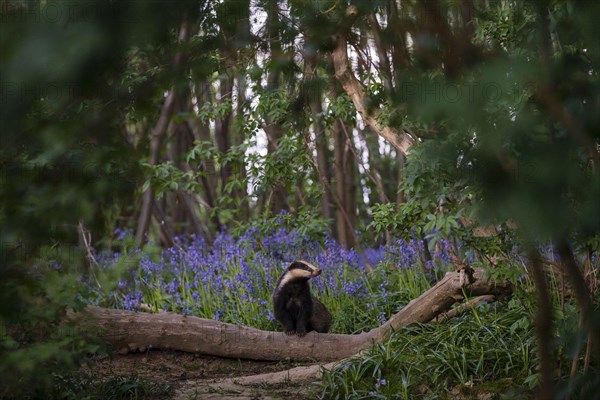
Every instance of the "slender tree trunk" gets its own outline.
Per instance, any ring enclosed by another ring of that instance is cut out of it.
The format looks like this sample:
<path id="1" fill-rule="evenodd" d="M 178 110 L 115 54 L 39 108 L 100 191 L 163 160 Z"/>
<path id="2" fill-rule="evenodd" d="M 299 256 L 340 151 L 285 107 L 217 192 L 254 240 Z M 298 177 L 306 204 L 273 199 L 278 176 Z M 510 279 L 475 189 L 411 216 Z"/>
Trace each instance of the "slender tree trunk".
<path id="1" fill-rule="evenodd" d="M 538 395 L 540 399 L 553 399 L 555 394 L 553 379 L 554 361 L 552 355 L 552 334 L 553 322 L 552 313 L 553 313 L 550 295 L 544 271 L 541 257 L 537 250 L 533 249 L 529 249 L 529 263 L 536 288 L 538 307 L 536 322 L 536 326 L 538 341 L 538 349 L 540 357 L 541 379 L 538 389 Z"/>
<path id="2" fill-rule="evenodd" d="M 277 214 L 284 210 L 289 210 L 288 198 L 288 194 L 286 189 L 282 182 L 275 182 L 274 186 L 272 187 L 267 200 L 270 209 L 272 213 Z M 265 126 L 265 131 L 268 139 L 267 150 L 269 154 L 273 154 L 278 148 L 278 143 L 283 134 L 281 127 L 277 123 L 272 123 Z M 266 117 L 265 120 L 270 121 L 270 118 Z"/>
<path id="3" fill-rule="evenodd" d="M 401 74 L 410 67 L 410 54 L 408 50 L 408 33 L 406 29 L 407 23 L 399 12 L 396 0 L 390 0 L 388 4 L 388 29 L 393 32 L 393 36 L 398 39 L 391 48 L 392 69 L 393 76 L 395 83 L 394 87 L 399 88 L 401 83 Z"/>
<path id="4" fill-rule="evenodd" d="M 235 133 L 234 138 L 234 144 L 237 146 L 243 145 L 245 139 L 243 131 L 240 127 L 244 122 L 246 110 L 245 111 L 246 95 L 246 83 L 244 74 L 236 69 L 237 94 L 236 115 Z M 235 188 L 235 197 L 238 203 L 240 218 L 246 221 L 250 218 L 250 205 L 248 199 L 248 190 L 246 182 L 247 180 L 245 160 L 241 158 L 234 163 L 235 172 L 241 182 L 241 188 Z"/>
<path id="5" fill-rule="evenodd" d="M 279 12 L 279 5 L 275 0 L 268 4 L 269 8 L 266 23 L 266 28 L 268 32 L 271 54 L 271 58 L 275 60 L 285 57 L 282 50 L 281 43 Z M 286 188 L 281 182 L 276 182 L 268 195 L 268 201 L 270 210 L 275 214 L 283 210 L 289 210 L 288 195 Z M 283 135 L 283 130 L 278 121 L 274 121 L 267 115 L 264 117 L 265 123 L 264 129 L 267 136 L 267 152 L 271 154 L 277 151 L 279 141 Z M 280 89 L 280 77 L 281 73 L 279 67 L 276 62 L 272 67 L 268 74 L 267 81 L 267 90 L 272 91 L 276 91 Z"/>
<path id="6" fill-rule="evenodd" d="M 239 60 L 243 60 L 246 56 L 240 51 L 248 48 L 252 46 L 252 38 L 250 28 L 250 0 L 235 0 L 230 3 L 234 8 L 231 13 L 235 15 L 235 38 L 232 44 L 233 50 L 235 54 L 233 71 L 235 79 L 236 98 L 234 123 L 232 127 L 232 142 L 235 146 L 239 146 L 243 144 L 245 139 L 244 132 L 242 128 L 245 116 L 246 90 L 247 90 L 245 72 Z M 236 177 L 240 182 L 240 187 L 234 188 L 234 202 L 237 212 L 237 218 L 245 221 L 249 219 L 250 215 L 250 210 L 246 182 L 246 167 L 244 157 L 240 157 L 232 163 L 232 170 Z"/>
<path id="7" fill-rule="evenodd" d="M 178 190 L 166 193 L 166 209 L 161 211 L 166 217 L 163 223 L 169 225 L 169 230 L 175 235 L 179 235 L 193 232 L 192 227 L 189 223 L 191 219 L 188 205 L 181 197 L 186 193 L 180 187 Z M 168 158 L 177 169 L 184 171 L 190 170 L 185 160 L 185 155 L 191 149 L 194 138 L 186 120 L 172 125 L 172 134 L 167 144 L 167 148 Z M 187 91 L 178 94 L 176 98 L 175 109 L 175 113 L 180 114 L 189 112 L 189 94 Z"/>
<path id="8" fill-rule="evenodd" d="M 218 151 L 222 154 L 229 153 L 230 146 L 231 112 L 225 112 L 222 116 L 218 116 L 215 121 L 215 141 Z M 220 79 L 219 92 L 219 101 L 221 103 L 232 100 L 233 85 L 234 80 L 233 76 L 228 75 L 232 71 L 228 71 L 227 76 L 225 76 Z M 225 187 L 229 180 L 231 173 L 231 164 L 226 164 L 221 166 L 220 175 L 222 187 Z"/>
<path id="9" fill-rule="evenodd" d="M 346 136 L 344 122 L 339 119 L 334 122 L 333 128 L 335 161 L 336 191 L 336 195 L 338 199 L 338 207 L 336 213 L 336 219 L 338 238 L 339 243 L 344 247 L 349 248 L 355 245 L 354 236 L 356 217 L 356 194 L 355 173 L 354 156 L 350 148 L 353 144 Z"/>
<path id="10" fill-rule="evenodd" d="M 218 193 L 218 185 L 219 177 L 216 171 L 214 160 L 212 159 L 201 160 L 198 167 L 202 173 L 200 179 L 205 192 L 206 202 L 209 207 L 208 211 L 212 216 L 211 218 L 213 222 L 215 231 L 221 228 L 221 224 L 218 213 L 211 211 L 215 209 Z M 207 121 L 201 121 L 198 119 L 193 119 L 188 122 L 193 128 L 194 137 L 198 141 L 205 143 L 214 143 L 211 135 L 210 128 Z M 196 86 L 198 105 L 199 108 L 212 101 L 212 93 L 210 85 L 207 81 L 203 81 Z"/>
<path id="11" fill-rule="evenodd" d="M 405 155 L 401 153 L 398 153 L 398 165 L 397 186 L 397 190 L 396 203 L 399 205 L 407 201 L 404 195 L 404 191 L 402 190 L 403 180 L 404 169 L 406 161 Z"/>
<path id="12" fill-rule="evenodd" d="M 566 240 L 561 240 L 555 246 L 556 251 L 559 255 L 562 268 L 565 272 L 573 288 L 574 293 L 580 308 L 584 331 L 589 333 L 591 350 L 597 360 L 600 360 L 600 330 L 597 325 L 592 321 L 593 311 L 593 303 L 592 296 L 586 284 L 585 279 L 576 263 L 572 250 Z"/>
<path id="13" fill-rule="evenodd" d="M 156 165 L 159 158 L 159 154 L 163 138 L 169 124 L 173 111 L 175 96 L 172 89 L 168 94 L 163 105 L 159 118 L 155 126 L 152 130 L 151 136 L 149 164 Z M 138 227 L 136 233 L 136 241 L 141 247 L 145 242 L 152 215 L 152 208 L 154 200 L 154 191 L 150 186 L 143 195 L 141 209 L 138 221 Z"/>
<path id="14" fill-rule="evenodd" d="M 380 163 L 381 155 L 379 151 L 379 144 L 376 135 L 368 134 L 366 132 L 367 127 L 365 130 L 361 130 L 360 135 L 364 142 L 365 151 L 367 152 L 368 166 L 363 164 L 363 168 L 366 174 L 372 182 L 376 190 L 371 192 L 370 199 L 370 203 L 373 204 L 378 202 L 384 204 L 389 202 L 389 199 L 386 193 L 380 172 Z M 358 156 L 356 161 L 361 162 Z"/>
<path id="15" fill-rule="evenodd" d="M 174 87 L 169 90 L 162 107 L 158 120 L 151 133 L 149 163 L 151 165 L 156 165 L 159 159 L 161 146 L 163 142 L 163 138 L 170 123 L 174 108 L 176 97 L 175 89 Z M 141 246 L 145 243 L 147 234 L 151 219 L 154 200 L 154 193 L 152 188 L 148 188 L 143 195 L 141 209 L 138 221 L 138 227 L 136 233 L 136 241 Z M 186 41 L 190 33 L 190 27 L 187 22 L 183 22 L 180 29 L 178 38 L 180 42 Z M 182 56 L 181 52 L 177 52 L 174 57 L 173 66 L 175 70 L 179 69 L 182 62 Z"/>
<path id="16" fill-rule="evenodd" d="M 384 42 L 382 30 L 375 13 L 371 13 L 368 17 L 369 23 L 371 25 L 376 49 L 379 60 L 379 71 L 387 93 L 393 93 L 394 88 L 393 85 L 392 74 L 390 64 L 388 57 L 388 45 Z"/>
<path id="17" fill-rule="evenodd" d="M 333 212 L 332 208 L 333 202 L 331 191 L 331 172 L 329 156 L 328 142 L 325 129 L 320 119 L 323 112 L 322 101 L 322 92 L 320 88 L 316 71 L 317 65 L 316 58 L 317 54 L 305 54 L 305 79 L 307 80 L 308 94 L 308 99 L 313 121 L 313 129 L 315 137 L 316 163 L 318 176 L 323 188 L 323 194 L 321 198 L 321 212 L 324 219 L 333 220 Z"/>

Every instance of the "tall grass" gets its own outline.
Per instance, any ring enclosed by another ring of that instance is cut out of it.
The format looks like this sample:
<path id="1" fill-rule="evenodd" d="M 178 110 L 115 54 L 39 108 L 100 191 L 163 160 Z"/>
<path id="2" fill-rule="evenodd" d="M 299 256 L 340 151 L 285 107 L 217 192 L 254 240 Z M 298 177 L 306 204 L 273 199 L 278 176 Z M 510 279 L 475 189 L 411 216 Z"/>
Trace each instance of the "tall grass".
<path id="1" fill-rule="evenodd" d="M 485 305 L 479 308 L 477 318 L 473 313 L 439 324 L 415 325 L 393 332 L 385 342 L 374 346 L 362 356 L 354 358 L 325 373 L 320 385 L 323 398 L 338 399 L 382 398 L 397 399 L 429 399 L 458 397 L 452 390 L 459 386 L 466 388 L 475 387 L 474 392 L 481 390 L 495 392 L 504 391 L 508 388 L 519 388 L 518 396 L 531 395 L 531 390 L 537 382 L 535 342 L 530 314 L 520 300 L 514 299 L 507 305 Z"/>

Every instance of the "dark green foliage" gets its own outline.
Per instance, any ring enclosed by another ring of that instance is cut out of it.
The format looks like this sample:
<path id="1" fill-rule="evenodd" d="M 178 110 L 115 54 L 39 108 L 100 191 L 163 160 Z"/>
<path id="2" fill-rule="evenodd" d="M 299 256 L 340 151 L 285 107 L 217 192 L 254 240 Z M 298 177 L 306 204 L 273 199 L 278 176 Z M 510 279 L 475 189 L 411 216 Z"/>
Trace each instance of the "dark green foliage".
<path id="1" fill-rule="evenodd" d="M 456 386 L 464 388 L 466 394 L 475 397 L 477 393 L 503 394 L 512 389 L 518 398 L 532 398 L 532 388 L 537 384 L 535 338 L 528 309 L 520 301 L 514 300 L 509 305 L 489 304 L 480 307 L 473 312 L 440 324 L 419 325 L 401 329 L 391 334 L 387 341 L 370 349 L 364 356 L 344 362 L 330 372 L 325 372 L 321 385 L 323 398 L 363 398 L 416 399 L 453 398 Z"/>
<path id="2" fill-rule="evenodd" d="M 134 375 L 120 375 L 110 378 L 99 378 L 88 373 L 82 372 L 77 372 L 64 375 L 55 375 L 52 390 L 40 393 L 34 393 L 21 399 L 76 400 L 142 400 L 146 399 L 151 400 L 167 399 L 172 398 L 174 391 L 174 387 L 168 384 L 156 382 Z"/>
<path id="3" fill-rule="evenodd" d="M 60 374 L 77 367 L 81 355 L 98 350 L 89 334 L 63 322 L 67 310 L 80 310 L 83 304 L 76 276 L 90 273 L 83 267 L 87 261 L 78 243 L 77 225 L 81 222 L 94 233 L 94 241 L 112 231 L 118 214 L 131 212 L 135 185 L 139 177 L 138 152 L 119 136 L 115 127 L 120 123 L 129 102 L 128 81 L 122 86 L 118 76 L 123 72 L 127 53 L 133 46 L 162 45 L 168 40 L 170 28 L 180 23 L 182 12 L 189 12 L 191 18 L 197 9 L 192 2 L 181 2 L 177 8 L 160 2 L 35 2 L 4 2 L 1 9 L 0 48 L 2 59 L 0 66 L 0 126 L 0 274 L 0 395 L 18 398 L 37 391 L 44 393 L 53 383 L 52 374 Z"/>
<path id="4" fill-rule="evenodd" d="M 600 96 L 598 30 L 599 3 L 567 1 L 420 2 L 362 1 L 133 1 L 7 1 L 0 8 L 0 268 L 0 395 L 36 397 L 87 379 L 65 378 L 85 353 L 96 351 L 92 334 L 61 323 L 69 310 L 80 311 L 87 299 L 98 297 L 108 304 L 124 300 L 115 288 L 126 272 L 129 285 L 138 277 L 143 256 L 166 268 L 158 244 L 173 241 L 167 234 L 196 233 L 215 243 L 224 228 L 260 246 L 280 227 L 296 232 L 340 275 L 319 289 L 336 315 L 334 330 L 353 333 L 382 322 L 451 267 L 448 249 L 469 266 L 489 268 L 491 276 L 521 281 L 529 272 L 521 251 L 559 242 L 571 244 L 597 303 L 598 292 L 591 277 L 597 276 L 600 227 Z M 504 309 L 485 306 L 472 316 L 433 327 L 414 327 L 398 333 L 347 369 L 326 376 L 325 392 L 367 397 L 372 390 L 394 397 L 436 397 L 420 390 L 415 377 L 433 385 L 487 386 L 487 379 L 527 397 L 537 378 L 528 319 L 537 311 L 527 300 Z M 399 179 L 397 151 L 381 144 L 372 127 L 361 124 L 352 100 L 337 83 L 329 55 L 346 29 L 353 73 L 365 89 L 367 110 L 378 111 L 379 126 L 411 131 L 417 139 Z M 555 304 L 556 340 L 553 348 L 563 395 L 587 397 L 597 385 L 592 372 L 569 381 L 566 364 L 585 349 L 586 329 L 578 329 L 578 311 L 563 295 Z M 412 263 L 397 270 L 400 257 L 378 260 L 370 273 L 357 251 L 333 247 L 336 209 L 346 208 L 336 192 L 342 161 L 351 166 L 346 185 L 356 184 L 347 218 L 365 246 L 385 238 L 390 251 L 409 255 Z M 154 191 L 154 223 L 147 232 L 150 244 L 137 254 L 134 239 L 114 240 L 115 229 L 137 228 L 142 192 Z M 130 378 L 101 386 L 65 389 L 73 399 L 87 391 L 114 398 L 143 396 L 163 389 Z M 188 269 L 165 274 L 182 280 L 181 298 L 164 300 L 161 286 L 144 290 L 154 307 L 168 302 L 174 311 L 188 312 L 192 296 L 185 286 Z M 151 136 L 169 90 L 177 96 L 157 157 L 148 156 Z M 211 317 L 222 307 L 228 306 L 231 321 L 250 321 L 266 302 L 243 315 L 231 304 L 206 297 L 198 308 Z M 100 274 L 90 243 L 108 252 L 113 268 Z M 287 250 L 291 258 L 296 243 L 280 241 L 271 258 L 273 272 Z M 350 278 L 364 289 L 365 298 L 357 300 L 342 265 L 357 266 Z M 332 140 L 332 129 L 342 120 L 348 125 L 346 140 Z M 472 227 L 491 225 L 498 234 L 492 237 L 475 236 Z M 351 3 L 359 12 L 350 30 L 346 7 Z M 186 41 L 176 39 L 184 25 L 191 29 Z M 235 280 L 239 259 L 228 259 Z M 78 226 L 89 228 L 91 243 L 78 230 Z M 254 261 L 261 253 L 253 247 L 247 259 Z M 394 205 L 399 189 L 406 201 Z M 390 238 L 404 237 L 407 248 Z M 261 296 L 270 292 L 262 279 Z M 344 150 L 332 149 L 338 143 L 348 143 Z M 589 320 L 598 325 L 596 308 Z M 502 368 L 511 365 L 514 375 Z"/>
<path id="5" fill-rule="evenodd" d="M 0 322 L 0 398 L 22 398 L 36 392 L 44 393 L 53 387 L 55 375 L 65 374 L 78 367 L 80 362 L 86 355 L 104 349 L 95 338 L 96 332 L 91 332 L 65 320 L 66 310 L 80 310 L 84 304 L 81 297 L 82 289 L 75 274 L 60 270 L 62 265 L 52 260 L 51 264 L 38 266 L 34 276 L 27 276 L 19 281 L 10 281 L 13 285 L 19 283 L 12 291 L 17 297 L 12 299 L 12 309 L 2 315 Z"/>
<path id="6" fill-rule="evenodd" d="M 436 140 L 426 141 L 413 150 L 409 158 L 405 188 L 416 195 L 431 194 L 462 203 L 467 200 L 477 206 L 481 220 L 500 222 L 510 219 L 518 223 L 525 238 L 536 240 L 567 237 L 575 233 L 593 236 L 600 232 L 600 208 L 597 201 L 600 184 L 600 174 L 589 163 L 597 163 L 598 118 L 596 113 L 598 77 L 597 48 L 591 31 L 583 30 L 576 36 L 571 30 L 573 21 L 598 11 L 594 2 L 587 2 L 581 7 L 570 7 L 571 3 L 553 2 L 548 15 L 551 24 L 556 24 L 562 47 L 547 58 L 539 54 L 540 36 L 534 10 L 524 6 L 510 7 L 498 4 L 486 11 L 497 24 L 481 22 L 478 34 L 493 42 L 500 38 L 508 48 L 497 50 L 497 57 L 485 61 L 475 69 L 467 69 L 459 82 L 440 76 L 432 78 L 429 74 L 411 75 L 404 84 L 416 89 L 398 99 L 398 105 L 408 104 L 408 119 L 428 123 Z"/>

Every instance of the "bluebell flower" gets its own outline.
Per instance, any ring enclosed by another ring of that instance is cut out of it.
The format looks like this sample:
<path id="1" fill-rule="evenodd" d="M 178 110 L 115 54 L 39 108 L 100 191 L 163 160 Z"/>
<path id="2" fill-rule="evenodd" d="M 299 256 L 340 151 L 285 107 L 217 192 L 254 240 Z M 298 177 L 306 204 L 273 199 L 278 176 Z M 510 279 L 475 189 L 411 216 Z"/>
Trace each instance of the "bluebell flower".
<path id="1" fill-rule="evenodd" d="M 275 319 L 274 315 L 270 309 L 266 309 L 266 316 L 268 321 L 275 321 Z"/>
<path id="2" fill-rule="evenodd" d="M 375 384 L 375 389 L 378 390 L 379 390 L 381 386 L 385 386 L 387 383 L 388 382 L 384 379 L 380 379 L 378 378 Z"/>
<path id="3" fill-rule="evenodd" d="M 131 229 L 126 229 L 122 230 L 118 228 L 116 229 L 115 229 L 113 233 L 116 235 L 116 240 L 118 241 L 122 241 L 128 236 L 132 236 L 133 232 Z"/>

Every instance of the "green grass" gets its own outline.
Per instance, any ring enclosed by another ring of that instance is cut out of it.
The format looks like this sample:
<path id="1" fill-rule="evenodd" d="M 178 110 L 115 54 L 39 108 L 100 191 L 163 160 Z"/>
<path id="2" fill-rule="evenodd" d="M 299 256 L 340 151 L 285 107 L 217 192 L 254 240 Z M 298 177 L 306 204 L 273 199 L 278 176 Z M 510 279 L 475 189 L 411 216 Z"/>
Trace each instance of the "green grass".
<path id="1" fill-rule="evenodd" d="M 320 385 L 322 397 L 328 399 L 352 399 L 371 398 L 394 399 L 448 399 L 457 397 L 456 390 L 474 393 L 490 390 L 495 393 L 499 388 L 507 392 L 510 388 L 521 398 L 531 397 L 533 388 L 537 382 L 535 337 L 529 312 L 519 300 L 512 300 L 508 305 L 496 304 L 484 305 L 475 311 L 439 324 L 427 324 L 411 326 L 391 333 L 385 342 L 374 346 L 361 357 L 354 358 L 325 373 Z"/>
<path id="2" fill-rule="evenodd" d="M 50 400 L 124 400 L 151 400 L 167 399 L 171 398 L 174 393 L 174 387 L 168 384 L 160 383 L 149 380 L 136 375 L 119 375 L 104 379 L 99 379 L 91 374 L 79 372 L 64 376 L 56 376 L 55 383 L 52 392 L 44 394 L 42 398 Z"/>

